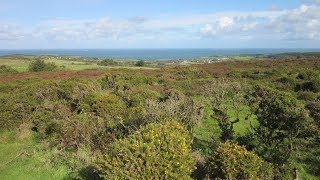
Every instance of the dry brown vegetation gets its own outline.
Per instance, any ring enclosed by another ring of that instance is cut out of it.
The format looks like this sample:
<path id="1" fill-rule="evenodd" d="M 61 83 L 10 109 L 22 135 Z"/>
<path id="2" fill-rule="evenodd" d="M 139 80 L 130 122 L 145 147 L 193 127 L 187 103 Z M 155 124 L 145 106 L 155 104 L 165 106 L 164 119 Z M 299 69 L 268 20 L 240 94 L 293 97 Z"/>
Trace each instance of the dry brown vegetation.
<path id="1" fill-rule="evenodd" d="M 66 71 L 46 72 L 33 72 L 14 74 L 9 74 L 11 75 L 4 74 L 0 75 L 0 82 L 8 82 L 18 80 L 22 80 L 28 78 L 35 78 L 50 79 L 54 80 L 55 79 L 60 79 L 79 78 L 95 78 L 103 76 L 104 72 L 103 70 L 85 70 L 81 71 Z"/>
<path id="2" fill-rule="evenodd" d="M 118 73 L 124 71 L 126 72 L 137 73 L 148 76 L 159 76 L 168 74 L 172 74 L 172 72 L 181 71 L 187 68 L 197 68 L 197 72 L 207 73 L 214 76 L 223 76 L 227 75 L 231 72 L 239 72 L 251 70 L 258 71 L 263 71 L 275 69 L 296 69 L 315 68 L 320 68 L 320 58 L 308 58 L 310 59 L 290 60 L 255 60 L 243 61 L 221 62 L 206 64 L 202 64 L 187 66 L 172 66 L 156 70 L 148 69 L 129 70 L 127 69 L 114 69 L 107 71 L 110 73 Z M 81 78 L 94 78 L 101 77 L 105 74 L 106 70 L 84 70 L 80 71 L 67 71 L 45 72 L 31 72 L 15 74 L 0 74 L 0 82 L 6 82 L 25 79 L 28 78 L 58 79 Z M 168 77 L 173 80 L 177 78 L 175 76 Z"/>
<path id="3" fill-rule="evenodd" d="M 311 59 L 289 60 L 258 60 L 240 61 L 224 62 L 207 64 L 195 65 L 198 67 L 213 75 L 225 75 L 231 72 L 232 71 L 243 71 L 254 70 L 259 71 L 270 70 L 275 68 L 279 69 L 283 68 L 286 69 L 309 68 L 320 67 L 320 58 L 309 58 Z"/>

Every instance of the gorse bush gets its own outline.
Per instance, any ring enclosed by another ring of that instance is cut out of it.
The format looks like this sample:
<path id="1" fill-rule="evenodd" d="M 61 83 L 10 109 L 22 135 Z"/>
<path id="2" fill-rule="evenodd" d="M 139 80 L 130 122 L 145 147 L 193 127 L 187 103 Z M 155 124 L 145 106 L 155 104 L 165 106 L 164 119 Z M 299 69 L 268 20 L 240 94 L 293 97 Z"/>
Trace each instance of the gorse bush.
<path id="1" fill-rule="evenodd" d="M 152 123 L 147 125 L 125 139 L 121 139 L 112 144 L 107 154 L 100 158 L 97 164 L 101 176 L 107 179 L 190 179 L 190 176 L 195 167 L 190 147 L 192 142 L 187 130 L 176 121 L 170 121 L 159 124 Z"/>
<path id="2" fill-rule="evenodd" d="M 29 71 L 35 72 L 46 71 L 52 71 L 56 69 L 57 67 L 55 63 L 51 62 L 47 63 L 43 60 L 34 60 L 36 61 L 32 61 L 29 65 Z"/>
<path id="3" fill-rule="evenodd" d="M 221 144 L 215 151 L 213 155 L 209 158 L 209 162 L 208 171 L 212 178 L 218 178 L 231 180 L 242 179 L 259 179 L 260 174 L 260 170 L 263 164 L 263 160 L 257 155 L 252 152 L 246 150 L 246 148 L 230 142 L 231 141 L 227 141 Z"/>
<path id="4" fill-rule="evenodd" d="M 36 79 L 28 79 L 30 80 L 18 81 L 14 83 L 0 85 L 1 92 L 0 93 L 0 100 L 1 104 L 0 109 L 0 129 L 6 128 L 11 129 L 18 127 L 23 123 L 34 123 L 36 128 L 40 131 L 41 123 L 45 124 L 53 119 L 58 120 L 64 120 L 73 115 L 72 112 L 77 113 L 81 110 L 80 105 L 85 97 L 97 90 L 100 87 L 92 81 L 70 80 L 62 81 L 55 83 L 53 81 Z"/>
<path id="5" fill-rule="evenodd" d="M 18 128 L 20 124 L 32 122 L 31 116 L 36 112 L 36 108 L 40 103 L 41 101 L 34 97 L 35 92 L 42 88 L 54 85 L 46 81 L 25 80 L 27 81 L 23 81 L 7 84 L 1 84 L 0 87 L 1 91 L 0 92 L 0 105 L 1 103 L 0 110 L 0 129 L 13 129 Z"/>
<path id="6" fill-rule="evenodd" d="M 123 101 L 117 96 L 113 94 L 109 94 L 105 93 L 106 94 L 93 94 L 87 97 L 83 103 L 81 108 L 89 112 L 93 112 L 95 115 L 103 118 L 107 120 L 119 120 L 124 119 L 124 112 L 126 108 L 126 107 Z"/>

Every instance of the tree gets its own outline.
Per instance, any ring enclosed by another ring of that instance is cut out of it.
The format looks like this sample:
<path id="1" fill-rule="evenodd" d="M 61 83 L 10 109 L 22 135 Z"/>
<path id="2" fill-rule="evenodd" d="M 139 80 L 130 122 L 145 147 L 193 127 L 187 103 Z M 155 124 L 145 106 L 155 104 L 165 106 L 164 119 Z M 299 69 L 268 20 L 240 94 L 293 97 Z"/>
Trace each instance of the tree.
<path id="1" fill-rule="evenodd" d="M 211 104 L 213 112 L 212 118 L 216 120 L 222 132 L 220 137 L 223 142 L 234 139 L 234 125 L 240 121 L 240 113 L 244 114 L 246 111 L 246 107 L 245 109 L 247 103 L 244 97 L 243 91 L 245 87 L 239 83 L 224 81 L 224 80 L 219 82 L 215 82 L 209 90 L 211 97 Z M 235 113 L 235 117 L 232 118 L 228 116 L 228 111 L 232 109 Z M 244 119 L 247 120 L 252 113 L 246 113 Z"/>
<path id="2" fill-rule="evenodd" d="M 142 67 L 146 65 L 145 62 L 146 61 L 140 60 L 136 62 L 135 66 Z"/>
<path id="3" fill-rule="evenodd" d="M 257 152 L 267 161 L 280 165 L 286 163 L 295 147 L 295 143 L 299 135 L 308 125 L 308 116 L 302 104 L 290 94 L 286 93 L 266 87 L 256 86 L 253 93 L 254 101 L 252 104 L 253 111 L 255 114 L 259 123 L 258 127 L 252 127 L 253 131 L 258 143 L 256 147 Z"/>
<path id="4" fill-rule="evenodd" d="M 57 68 L 58 67 L 54 64 L 56 63 L 51 62 L 47 63 L 43 60 L 38 60 L 40 59 L 33 61 L 29 64 L 29 71 L 35 72 L 46 71 L 51 71 Z"/>
<path id="5" fill-rule="evenodd" d="M 160 122 L 165 120 L 174 119 L 186 127 L 190 131 L 192 132 L 194 127 L 200 122 L 203 117 L 203 107 L 197 103 L 195 103 L 193 99 L 185 95 L 182 92 L 172 89 L 166 91 L 164 96 L 159 100 L 147 100 L 145 107 L 146 112 L 146 116 L 145 120 L 148 122 Z"/>
<path id="6" fill-rule="evenodd" d="M 96 63 L 99 65 L 104 66 L 108 66 L 117 65 L 117 61 L 116 63 L 113 59 L 105 59 Z"/>

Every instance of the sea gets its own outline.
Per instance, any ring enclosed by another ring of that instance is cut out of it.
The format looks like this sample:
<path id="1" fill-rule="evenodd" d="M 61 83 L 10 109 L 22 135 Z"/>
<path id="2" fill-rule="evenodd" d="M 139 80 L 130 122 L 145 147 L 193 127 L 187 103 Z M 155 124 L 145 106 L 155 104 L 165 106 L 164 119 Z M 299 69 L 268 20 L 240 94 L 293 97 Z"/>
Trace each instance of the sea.
<path id="1" fill-rule="evenodd" d="M 238 55 L 249 54 L 247 55 L 260 54 L 275 54 L 291 52 L 320 52 L 320 49 L 294 49 L 296 48 L 286 49 L 256 48 L 236 49 L 238 48 L 217 49 L 219 48 L 211 49 L 213 48 L 197 49 L 185 49 L 179 48 L 181 49 L 13 49 L 10 50 L 6 49 L 0 49 L 0 56 L 21 54 L 28 55 L 39 55 L 46 54 L 61 55 L 102 58 L 120 58 L 131 59 L 154 60 L 166 60 L 187 59 L 191 59 L 203 57 L 217 56 Z"/>

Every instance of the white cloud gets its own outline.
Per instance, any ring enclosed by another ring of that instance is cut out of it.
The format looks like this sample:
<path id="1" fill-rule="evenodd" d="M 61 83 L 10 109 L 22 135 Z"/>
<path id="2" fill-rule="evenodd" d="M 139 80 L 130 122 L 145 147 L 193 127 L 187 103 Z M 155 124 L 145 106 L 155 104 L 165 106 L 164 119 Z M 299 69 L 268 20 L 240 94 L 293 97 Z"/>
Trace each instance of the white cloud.
<path id="1" fill-rule="evenodd" d="M 201 29 L 201 33 L 205 35 L 206 36 L 215 36 L 217 32 L 213 27 L 211 24 L 207 24 L 202 28 Z"/>
<path id="2" fill-rule="evenodd" d="M 258 16 L 253 12 L 250 16 L 248 13 L 246 17 L 243 13 L 241 16 L 235 16 L 232 18 L 224 17 L 217 20 L 213 18 L 211 24 L 204 25 L 200 32 L 206 37 L 211 35 L 212 38 L 227 36 L 237 34 L 239 38 L 246 36 L 255 36 L 258 38 L 262 38 L 272 36 L 275 38 L 287 40 L 320 40 L 320 6 L 312 4 L 314 5 L 302 5 L 296 9 L 277 11 L 272 16 L 268 15 L 264 16 L 258 12 L 259 16 Z"/>
<path id="3" fill-rule="evenodd" d="M 24 38 L 26 33 L 24 31 L 21 27 L 17 26 L 18 25 L 3 23 L 2 25 L 0 22 L 0 40 L 18 40 Z"/>
<path id="4" fill-rule="evenodd" d="M 235 40 L 255 40 L 259 39 L 294 40 L 311 40 L 320 41 L 320 4 L 313 4 L 302 5 L 296 9 L 240 12 L 239 11 L 231 12 L 221 12 L 209 14 L 200 14 L 181 16 L 164 16 L 155 18 L 153 17 L 142 17 L 138 16 L 126 19 L 113 19 L 109 17 L 105 17 L 98 19 L 55 19 L 42 22 L 35 24 L 31 28 L 10 24 L 0 23 L 0 41 L 17 41 L 25 39 L 34 39 L 38 41 L 67 41 L 78 42 L 97 41 L 101 42 L 132 41 L 170 40 L 203 39 L 217 38 L 221 39 L 228 38 L 232 38 Z"/>
<path id="5" fill-rule="evenodd" d="M 320 3 L 320 0 L 308 0 L 309 2 L 314 3 Z"/>
<path id="6" fill-rule="evenodd" d="M 291 10 L 286 11 L 286 13 L 271 21 L 269 25 L 270 28 L 272 28 L 273 32 L 282 35 L 284 39 L 304 40 L 308 39 L 313 40 L 320 40 L 320 23 L 319 19 L 320 15 L 320 6 L 314 5 L 306 6 L 308 5 L 303 5 L 299 7 L 299 8 Z"/>
<path id="7" fill-rule="evenodd" d="M 121 20 L 115 21 L 110 18 L 106 17 L 97 20 L 93 19 L 85 20 L 53 20 L 44 22 L 35 29 L 34 33 L 37 37 L 58 40 L 88 40 L 101 39 L 99 38 L 106 39 L 120 39 L 125 38 L 138 32 L 138 26 L 145 21 L 144 19 L 135 17 L 128 20 Z"/>
<path id="8" fill-rule="evenodd" d="M 233 18 L 227 17 L 223 17 L 219 19 L 219 27 L 222 29 L 230 27 L 234 24 L 234 22 Z"/>

